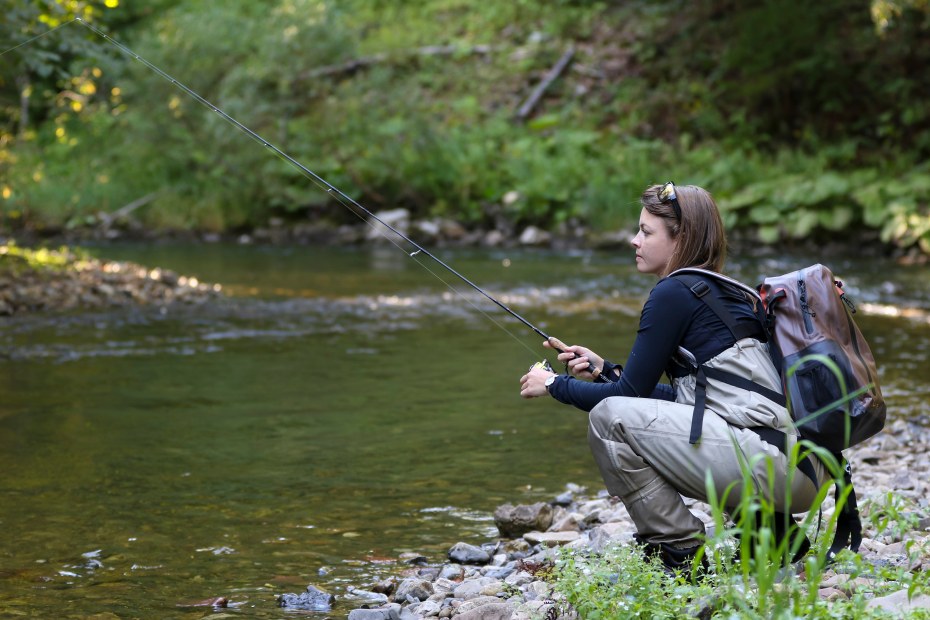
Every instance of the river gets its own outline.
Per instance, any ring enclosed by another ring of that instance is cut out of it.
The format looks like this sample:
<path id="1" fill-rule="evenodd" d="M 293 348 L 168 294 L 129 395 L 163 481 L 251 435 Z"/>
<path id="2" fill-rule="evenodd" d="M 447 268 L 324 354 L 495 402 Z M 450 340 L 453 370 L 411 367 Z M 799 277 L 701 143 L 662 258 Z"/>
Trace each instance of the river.
<path id="1" fill-rule="evenodd" d="M 596 491 L 600 481 L 586 445 L 585 415 L 550 400 L 524 401 L 518 397 L 518 377 L 543 354 L 539 337 L 423 256 L 411 258 L 393 247 L 360 249 L 176 244 L 136 244 L 86 248 L 96 256 L 163 267 L 223 285 L 226 297 L 210 305 L 0 318 L 0 616 L 146 618 L 221 616 L 260 618 L 293 617 L 276 606 L 276 595 L 314 584 L 337 594 L 402 571 L 409 553 L 438 563 L 458 540 L 479 544 L 496 536 L 492 513 L 499 504 L 549 500 L 572 482 Z M 455 250 L 435 253 L 542 329 L 571 343 L 585 344 L 621 363 L 633 341 L 639 309 L 654 280 L 637 274 L 630 252 L 559 252 L 519 250 Z M 890 414 L 930 424 L 930 268 L 852 257 L 760 257 L 731 265 L 731 274 L 748 282 L 817 262 L 828 262 L 860 305 L 858 320 L 877 358 Z M 233 606 L 219 611 L 178 606 L 220 595 Z M 342 619 L 355 605 L 338 601 L 332 613 L 313 616 Z"/>

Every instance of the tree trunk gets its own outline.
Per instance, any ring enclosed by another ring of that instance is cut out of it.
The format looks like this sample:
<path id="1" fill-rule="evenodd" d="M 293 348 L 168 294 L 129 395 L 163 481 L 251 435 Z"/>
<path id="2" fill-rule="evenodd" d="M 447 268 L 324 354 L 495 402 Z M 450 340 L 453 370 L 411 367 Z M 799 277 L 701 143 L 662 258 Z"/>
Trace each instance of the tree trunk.
<path id="1" fill-rule="evenodd" d="M 17 135 L 20 140 L 24 138 L 29 122 L 29 106 L 31 91 L 31 84 L 28 75 L 22 75 L 17 78 L 16 82 L 20 93 L 20 115 Z"/>

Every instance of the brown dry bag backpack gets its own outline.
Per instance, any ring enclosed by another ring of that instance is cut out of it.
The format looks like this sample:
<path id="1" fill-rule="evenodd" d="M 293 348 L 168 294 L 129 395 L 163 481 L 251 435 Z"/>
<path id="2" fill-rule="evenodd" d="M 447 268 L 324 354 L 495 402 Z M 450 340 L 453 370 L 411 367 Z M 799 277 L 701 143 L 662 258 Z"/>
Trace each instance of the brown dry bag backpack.
<path id="1" fill-rule="evenodd" d="M 860 443 L 880 431 L 885 424 L 886 408 L 878 382 L 876 364 L 866 341 L 853 320 L 854 306 L 845 295 L 841 284 L 825 266 L 817 264 L 801 270 L 765 279 L 758 289 L 766 307 L 772 343 L 773 360 L 782 377 L 786 399 L 801 436 L 835 453 Z"/>

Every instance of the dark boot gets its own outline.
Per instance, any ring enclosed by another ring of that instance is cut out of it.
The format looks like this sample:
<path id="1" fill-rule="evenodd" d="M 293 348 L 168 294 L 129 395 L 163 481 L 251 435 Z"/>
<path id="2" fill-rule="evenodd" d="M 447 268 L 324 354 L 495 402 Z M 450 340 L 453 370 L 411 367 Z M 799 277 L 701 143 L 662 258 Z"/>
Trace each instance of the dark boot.
<path id="1" fill-rule="evenodd" d="M 774 531 L 776 544 L 781 545 L 790 535 L 789 550 L 800 539 L 802 539 L 798 548 L 791 559 L 791 563 L 796 563 L 803 559 L 811 549 L 811 544 L 809 540 L 791 515 L 787 515 L 783 513 L 774 513 L 773 517 L 774 521 Z"/>
<path id="2" fill-rule="evenodd" d="M 644 554 L 647 558 L 658 557 L 662 563 L 666 573 L 671 576 L 679 574 L 690 580 L 693 574 L 702 574 L 707 572 L 708 565 L 706 556 L 702 556 L 700 563 L 695 566 L 694 559 L 702 546 L 699 542 L 691 546 L 682 548 L 661 542 L 657 543 L 649 541 L 636 534 L 633 539 L 642 549 Z"/>

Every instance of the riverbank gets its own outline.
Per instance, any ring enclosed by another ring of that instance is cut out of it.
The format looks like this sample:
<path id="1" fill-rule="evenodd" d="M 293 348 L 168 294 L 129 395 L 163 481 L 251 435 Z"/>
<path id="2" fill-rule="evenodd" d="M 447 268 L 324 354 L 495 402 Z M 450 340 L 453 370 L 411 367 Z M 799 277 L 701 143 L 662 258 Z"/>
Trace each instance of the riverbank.
<path id="1" fill-rule="evenodd" d="M 596 229 L 572 217 L 547 228 L 532 225 L 519 225 L 504 217 L 497 217 L 490 227 L 470 226 L 448 217 L 416 218 L 409 209 L 397 208 L 374 213 L 381 222 L 371 218 L 357 220 L 349 224 L 322 219 L 312 220 L 293 218 L 272 217 L 263 225 L 235 233 L 191 230 L 154 230 L 129 217 L 110 218 L 101 213 L 86 225 L 64 230 L 17 230 L 14 236 L 27 245 L 54 244 L 76 245 L 90 243 L 177 240 L 207 243 L 219 243 L 283 245 L 336 245 L 345 246 L 386 243 L 399 240 L 384 224 L 427 248 L 466 247 L 500 248 L 515 247 L 533 247 L 553 249 L 628 249 L 636 228 L 635 221 L 622 228 Z M 888 258 L 905 263 L 926 263 L 930 256 L 921 252 L 918 247 L 902 248 L 882 241 L 877 230 L 865 228 L 845 231 L 841 234 L 813 235 L 803 240 L 782 240 L 776 244 L 764 243 L 753 229 L 739 228 L 728 231 L 732 253 L 765 254 L 798 250 L 815 250 L 829 254 L 853 254 Z M 5 235 L 0 230 L 0 244 Z"/>
<path id="2" fill-rule="evenodd" d="M 0 243 L 0 317 L 31 312 L 64 311 L 136 305 L 166 305 L 176 303 L 192 304 L 205 302 L 221 295 L 221 285 L 200 282 L 197 278 L 180 275 L 172 271 L 156 267 L 150 268 L 129 262 L 99 260 L 67 248 L 55 250 L 34 250 L 22 248 L 11 242 Z"/>
<path id="3" fill-rule="evenodd" d="M 547 503 L 520 506 L 502 505 L 494 515 L 500 536 L 497 540 L 460 542 L 449 549 L 446 561 L 436 562 L 415 554 L 405 560 L 410 567 L 383 581 L 345 588 L 344 602 L 357 608 L 349 613 L 349 620 L 381 620 L 427 618 L 458 618 L 462 620 L 515 620 L 584 618 L 578 611 L 578 592 L 586 591 L 588 597 L 621 601 L 626 596 L 615 574 L 601 590 L 594 586 L 600 558 L 618 547 L 628 549 L 635 529 L 622 503 L 604 493 L 585 494 L 583 489 L 569 485 L 565 493 Z M 930 470 L 930 429 L 899 419 L 871 440 L 849 451 L 864 529 L 859 555 L 839 561 L 809 584 L 802 563 L 780 577 L 777 593 L 797 591 L 811 598 L 801 616 L 822 617 L 815 610 L 831 609 L 829 617 L 907 617 L 930 610 L 930 509 L 927 498 Z M 733 610 L 732 584 L 717 583 L 710 595 L 700 586 L 662 576 L 681 598 L 680 616 L 705 618 Z M 281 606 L 300 607 L 300 601 L 321 600 L 319 590 L 311 584 L 306 595 L 281 595 Z M 567 563 L 585 565 L 574 577 L 590 578 L 592 586 L 575 582 L 569 589 L 560 574 Z M 712 507 L 692 501 L 689 508 L 713 531 Z M 753 591 L 764 586 L 750 578 L 745 589 L 736 587 L 745 603 L 752 605 Z M 832 492 L 822 507 L 825 524 L 834 507 Z M 636 602 L 644 617 L 650 616 L 648 600 Z M 640 562 L 629 569 L 645 570 Z M 613 571 L 625 569 L 614 564 Z"/>
<path id="4" fill-rule="evenodd" d="M 104 224 L 57 232 L 50 238 L 22 230 L 22 247 L 0 235 L 0 316 L 39 311 L 62 311 L 138 304 L 199 303 L 220 294 L 220 285 L 200 283 L 196 277 L 177 274 L 158 267 L 94 259 L 68 247 L 91 243 L 173 240 L 246 245 L 373 245 L 394 243 L 406 249 L 410 244 L 395 233 L 402 233 L 427 249 L 472 247 L 491 248 L 537 248 L 557 251 L 579 249 L 628 251 L 634 231 L 623 229 L 597 232 L 571 219 L 546 230 L 533 226 L 517 228 L 502 219 L 494 229 L 474 229 L 448 218 L 414 219 L 406 208 L 377 212 L 377 218 L 349 225 L 326 222 L 289 222 L 274 217 L 267 226 L 234 235 L 205 232 L 152 232 L 132 220 L 106 220 Z M 812 240 L 789 247 L 779 245 L 778 252 L 801 251 L 838 255 L 873 256 L 908 264 L 925 263 L 930 257 L 914 249 L 905 250 L 882 243 L 872 231 L 839 239 Z M 770 255 L 777 249 L 761 244 L 751 233 L 730 233 L 732 254 Z M 41 248 L 51 244 L 62 246 L 59 250 L 25 249 L 31 247 Z M 43 256 L 42 261 L 27 257 Z"/>

